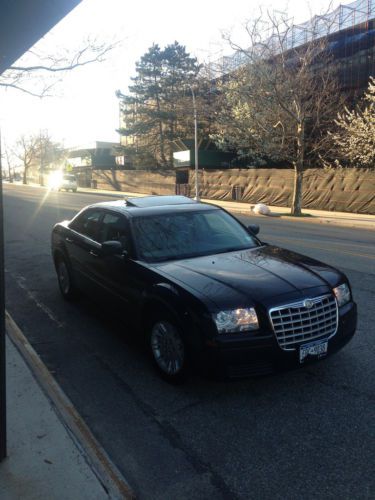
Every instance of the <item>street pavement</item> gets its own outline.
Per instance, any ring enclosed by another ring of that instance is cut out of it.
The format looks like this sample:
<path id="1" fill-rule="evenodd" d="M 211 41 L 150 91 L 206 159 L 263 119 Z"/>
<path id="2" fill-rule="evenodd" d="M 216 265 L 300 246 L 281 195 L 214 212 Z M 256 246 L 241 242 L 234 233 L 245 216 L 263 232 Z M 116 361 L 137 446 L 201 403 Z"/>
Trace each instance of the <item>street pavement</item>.
<path id="1" fill-rule="evenodd" d="M 49 193 L 42 189 L 5 185 L 5 209 L 7 308 L 57 382 L 138 497 L 155 499 L 212 498 L 248 499 L 373 498 L 375 443 L 373 419 L 375 354 L 374 339 L 375 257 L 374 252 L 375 234 L 372 230 L 319 224 L 274 217 L 241 217 L 246 222 L 261 221 L 261 239 L 296 250 L 337 266 L 349 276 L 359 308 L 359 324 L 357 334 L 349 345 L 335 356 L 321 363 L 272 377 L 221 383 L 194 375 L 184 387 L 171 387 L 157 378 L 121 312 L 117 315 L 83 298 L 75 304 L 67 304 L 60 298 L 49 250 L 50 231 L 53 223 L 71 216 L 86 204 L 105 199 L 106 194 L 78 193 Z"/>

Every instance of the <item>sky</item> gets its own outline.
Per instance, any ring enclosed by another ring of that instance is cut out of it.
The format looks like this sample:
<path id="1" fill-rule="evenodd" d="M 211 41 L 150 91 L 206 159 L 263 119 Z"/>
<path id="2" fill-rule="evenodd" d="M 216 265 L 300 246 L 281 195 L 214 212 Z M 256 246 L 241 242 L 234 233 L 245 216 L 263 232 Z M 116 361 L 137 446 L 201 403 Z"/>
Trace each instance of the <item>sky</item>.
<path id="1" fill-rule="evenodd" d="M 118 42 L 118 46 L 108 54 L 106 61 L 79 68 L 65 75 L 63 79 L 52 88 L 50 97 L 39 98 L 30 96 L 15 90 L 0 91 L 0 124 L 4 142 L 11 147 L 19 136 L 48 132 L 52 139 L 67 147 L 91 144 L 95 141 L 118 141 L 119 109 L 115 91 L 119 89 L 126 93 L 131 77 L 135 75 L 135 64 L 154 42 L 163 46 L 177 41 L 202 62 L 216 59 L 222 55 L 232 52 L 222 37 L 222 33 L 229 32 L 242 44 L 246 44 L 245 22 L 259 12 L 259 6 L 270 11 L 284 11 L 297 23 L 305 22 L 313 15 L 327 12 L 329 1 L 316 0 L 309 3 L 304 0 L 274 1 L 266 3 L 259 0 L 232 0 L 224 2 L 217 0 L 191 0 L 187 3 L 174 0 L 138 0 L 134 2 L 123 0 L 84 0 L 78 6 L 35 46 L 34 51 L 49 54 L 70 50 L 84 46 L 88 36 L 107 43 Z M 330 3 L 332 9 L 338 6 L 338 0 Z M 26 64 L 31 61 L 27 54 L 22 61 Z"/>

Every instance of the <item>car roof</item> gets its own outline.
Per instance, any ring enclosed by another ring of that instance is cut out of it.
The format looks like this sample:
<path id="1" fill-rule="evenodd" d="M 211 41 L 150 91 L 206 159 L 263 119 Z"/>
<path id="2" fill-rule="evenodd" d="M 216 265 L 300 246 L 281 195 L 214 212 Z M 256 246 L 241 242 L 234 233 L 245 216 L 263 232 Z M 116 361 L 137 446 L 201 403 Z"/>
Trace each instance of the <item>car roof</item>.
<path id="1" fill-rule="evenodd" d="M 179 195 L 169 196 L 160 195 L 158 196 L 153 195 L 153 196 L 136 197 L 126 198 L 125 200 L 127 206 L 140 207 L 147 207 L 176 205 L 196 203 L 196 201 L 188 197 Z"/>
<path id="2" fill-rule="evenodd" d="M 211 210 L 220 208 L 217 206 L 196 201 L 186 197 L 177 195 L 175 196 L 152 196 L 125 198 L 123 200 L 107 201 L 93 204 L 88 208 L 101 208 L 118 211 L 131 216 L 142 216 L 191 211 Z"/>

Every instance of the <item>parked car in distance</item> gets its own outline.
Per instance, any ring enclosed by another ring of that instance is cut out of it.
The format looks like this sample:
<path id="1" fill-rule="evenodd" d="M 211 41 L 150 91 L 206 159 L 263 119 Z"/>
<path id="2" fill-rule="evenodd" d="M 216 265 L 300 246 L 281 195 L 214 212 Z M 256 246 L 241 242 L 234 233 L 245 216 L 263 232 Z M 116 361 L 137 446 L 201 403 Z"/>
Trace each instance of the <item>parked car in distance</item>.
<path id="1" fill-rule="evenodd" d="M 49 177 L 48 182 L 48 186 L 50 189 L 59 190 L 57 191 L 64 190 L 69 191 L 76 192 L 78 187 L 76 176 L 73 174 L 67 174 L 60 172 L 53 172 Z"/>
<path id="2" fill-rule="evenodd" d="M 311 258 L 262 242 L 256 235 L 260 228 L 254 225 L 246 227 L 226 211 L 214 205 L 197 202 L 182 196 L 149 196 L 94 204 L 83 209 L 71 220 L 56 224 L 52 232 L 52 254 L 62 295 L 69 300 L 75 297 L 78 290 L 89 291 L 101 301 L 108 300 L 134 320 L 145 340 L 155 366 L 163 377 L 170 381 L 181 381 L 192 364 L 208 370 L 218 370 L 231 377 L 269 373 L 285 367 L 299 366 L 331 355 L 346 344 L 355 333 L 357 314 L 348 280 L 342 272 Z"/>

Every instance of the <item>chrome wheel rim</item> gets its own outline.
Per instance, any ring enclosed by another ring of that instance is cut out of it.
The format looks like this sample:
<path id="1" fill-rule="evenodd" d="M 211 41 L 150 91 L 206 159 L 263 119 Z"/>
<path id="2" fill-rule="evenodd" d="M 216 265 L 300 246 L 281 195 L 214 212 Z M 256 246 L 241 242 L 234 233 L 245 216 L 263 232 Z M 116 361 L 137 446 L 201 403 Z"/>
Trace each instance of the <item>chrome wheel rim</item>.
<path id="1" fill-rule="evenodd" d="M 182 340 L 176 328 L 170 323 L 166 321 L 161 321 L 154 324 L 151 333 L 151 347 L 154 358 L 159 368 L 168 375 L 175 375 L 179 373 L 183 366 L 185 354 Z"/>
<path id="2" fill-rule="evenodd" d="M 61 289 L 64 295 L 68 294 L 69 293 L 70 285 L 70 279 L 68 269 L 66 264 L 65 261 L 60 261 L 58 267 L 58 277 Z"/>

